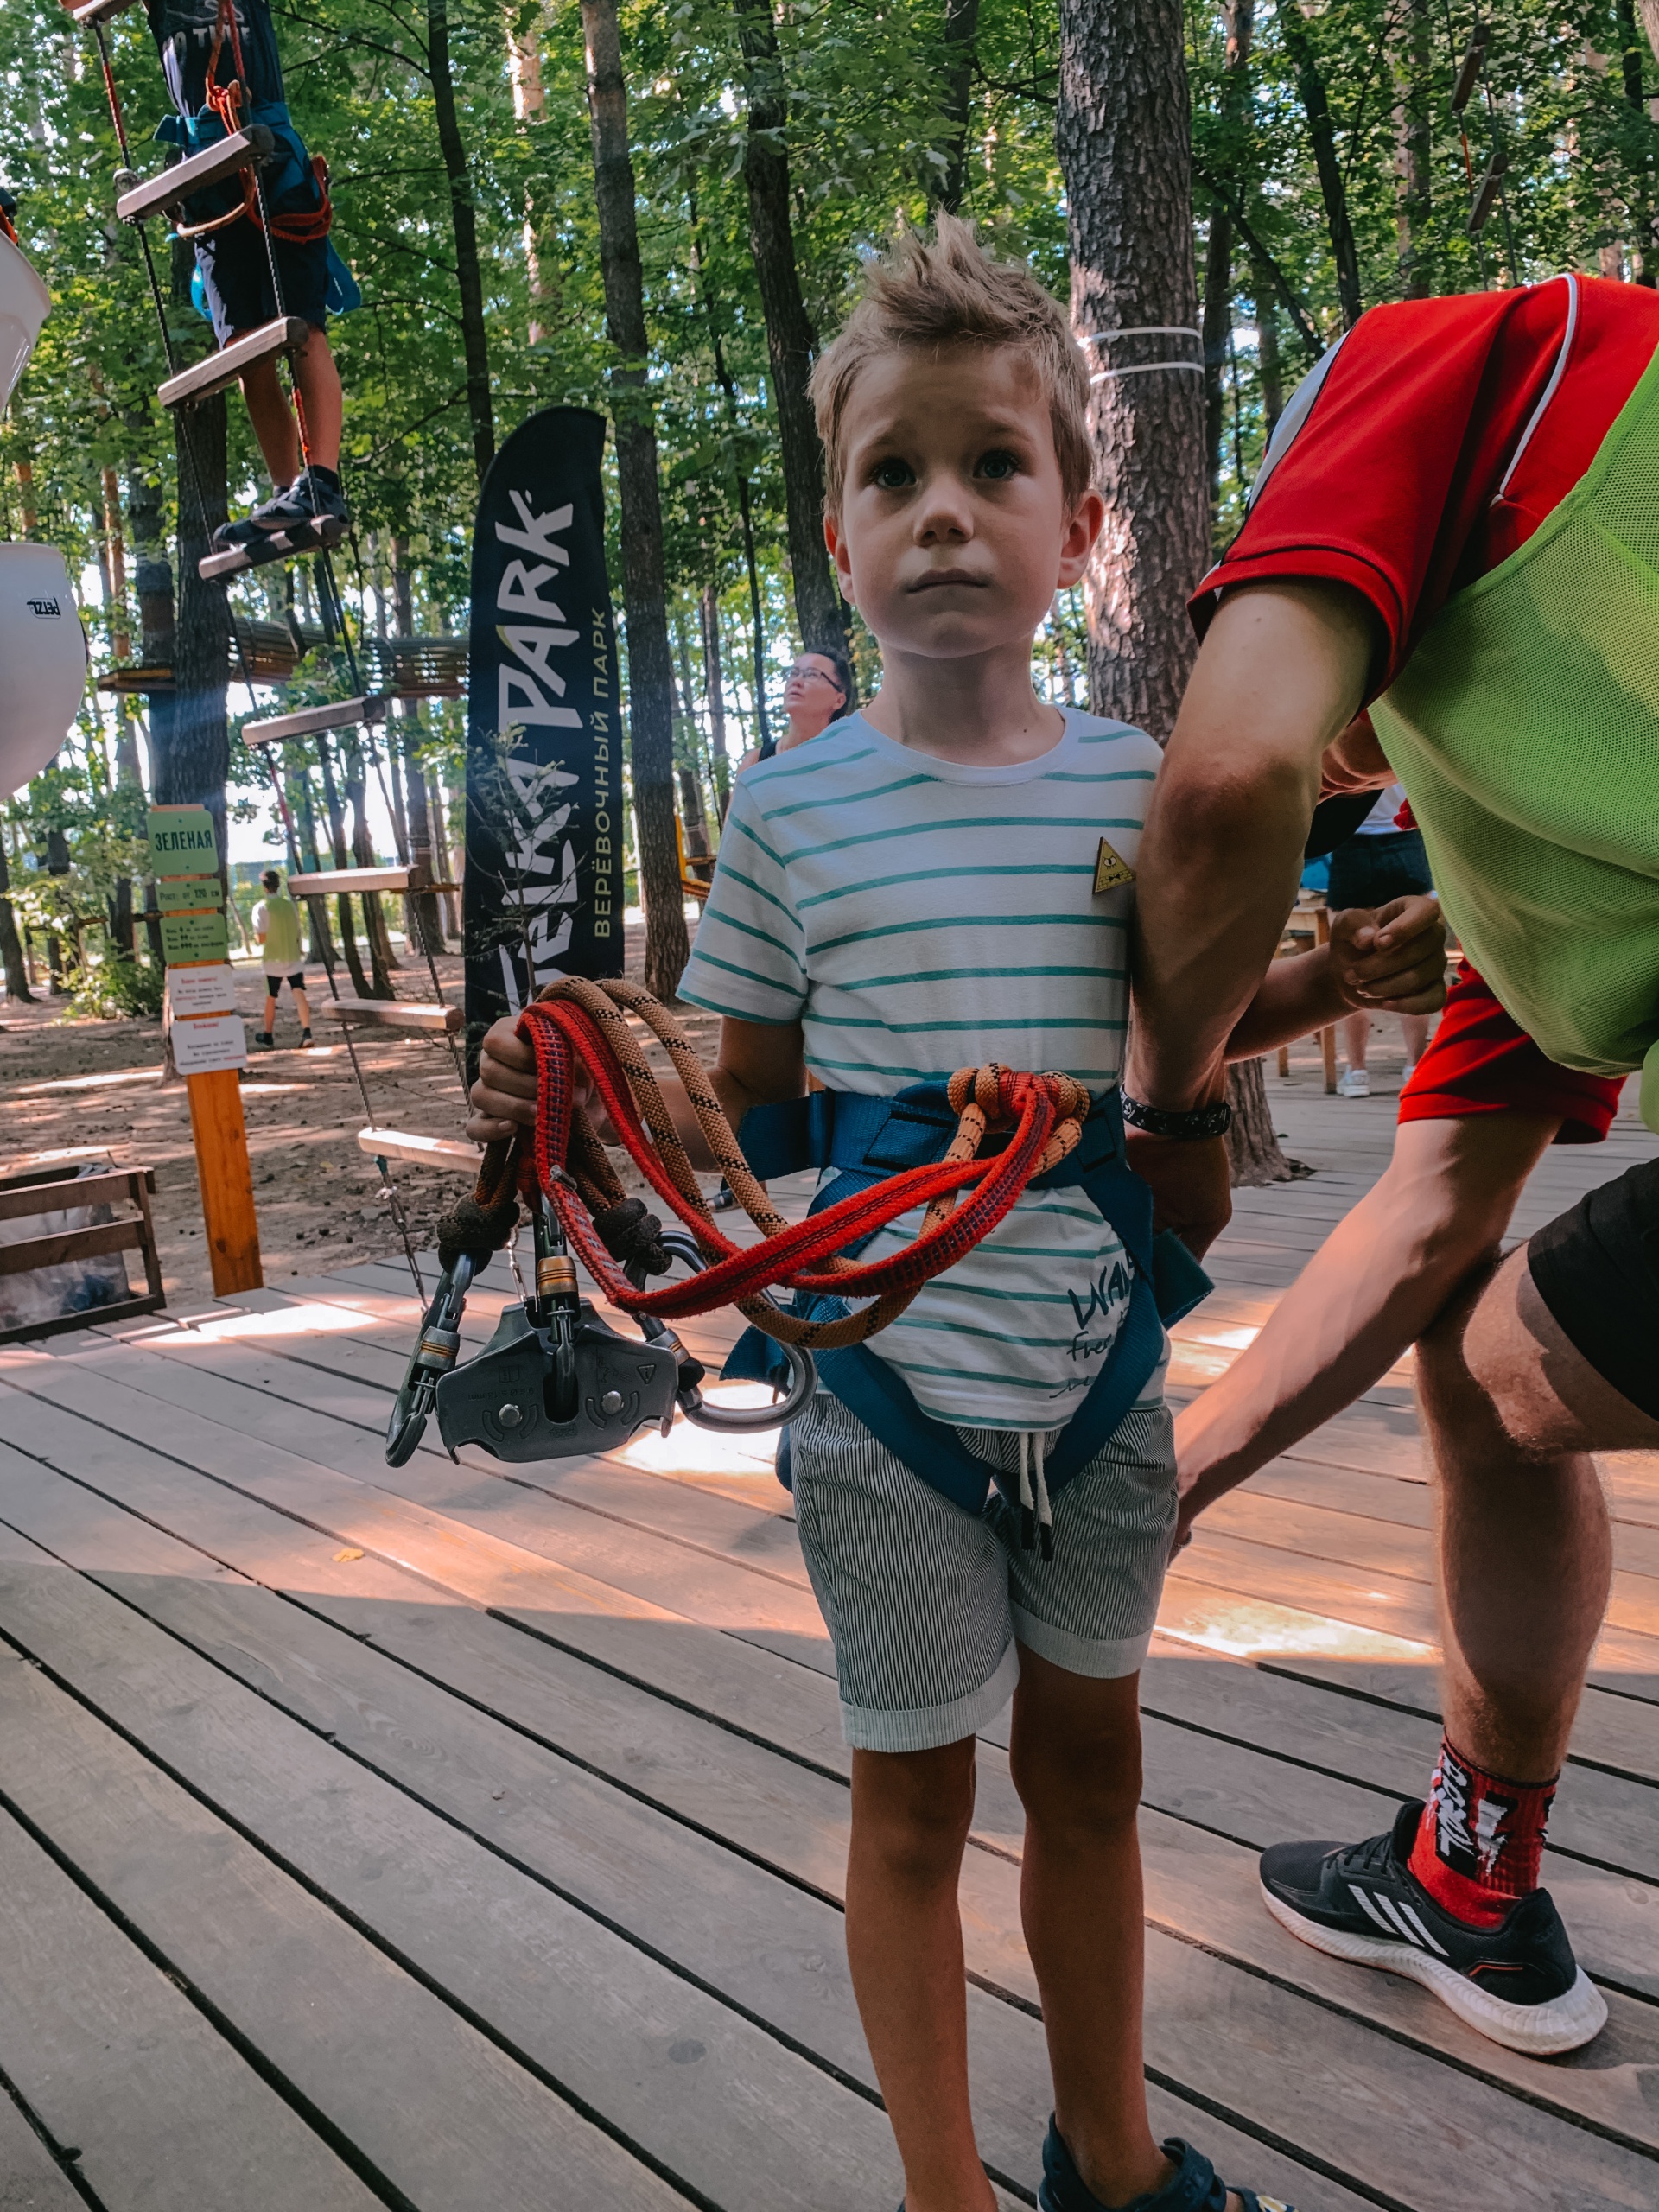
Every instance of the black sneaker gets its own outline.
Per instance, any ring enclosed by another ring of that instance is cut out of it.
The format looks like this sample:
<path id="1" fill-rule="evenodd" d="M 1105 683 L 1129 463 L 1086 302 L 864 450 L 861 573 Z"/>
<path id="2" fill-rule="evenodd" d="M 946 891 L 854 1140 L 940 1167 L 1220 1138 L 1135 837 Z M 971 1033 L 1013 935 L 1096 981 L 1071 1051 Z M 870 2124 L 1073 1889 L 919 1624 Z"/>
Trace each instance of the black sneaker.
<path id="1" fill-rule="evenodd" d="M 256 1033 L 254 1042 L 257 1047 L 265 1050 L 274 1049 L 274 1035 L 270 1033 Z"/>
<path id="2" fill-rule="evenodd" d="M 302 1029 L 300 1039 L 300 1046 L 302 1049 L 312 1048 L 314 1042 L 313 1031 L 308 1027 Z"/>
<path id="3" fill-rule="evenodd" d="M 1604 1997 L 1576 1963 L 1563 1923 L 1548 1892 L 1541 1889 L 1516 1902 L 1497 1929 L 1478 1929 L 1449 1915 L 1411 1874 L 1407 1865 L 1423 1808 L 1414 1802 L 1402 1806 L 1391 1831 L 1351 1847 L 1327 1842 L 1288 1843 L 1270 1847 L 1259 1861 L 1262 1891 L 1268 1910 L 1293 1934 L 1331 1955 L 1413 1978 L 1436 1995 L 1467 2025 L 1506 2047 L 1534 2056 L 1567 2052 L 1592 2040 L 1607 2018 Z"/>
<path id="4" fill-rule="evenodd" d="M 1108 2208 L 1094 2196 L 1082 2178 L 1052 2116 L 1043 2149 L 1043 2177 L 1038 2192 L 1039 2212 L 1226 2212 L 1230 2196 L 1236 2196 L 1244 2212 L 1295 2212 L 1286 2202 L 1220 2179 L 1210 2159 L 1180 2139 L 1167 2139 L 1160 2146 L 1175 2170 L 1170 2180 L 1156 2191 L 1141 2194 L 1122 2208 Z"/>
<path id="5" fill-rule="evenodd" d="M 351 515 L 340 487 L 315 469 L 303 469 L 292 485 L 279 489 L 245 519 L 221 524 L 214 533 L 214 543 L 223 550 L 245 546 L 320 517 L 347 523 Z"/>

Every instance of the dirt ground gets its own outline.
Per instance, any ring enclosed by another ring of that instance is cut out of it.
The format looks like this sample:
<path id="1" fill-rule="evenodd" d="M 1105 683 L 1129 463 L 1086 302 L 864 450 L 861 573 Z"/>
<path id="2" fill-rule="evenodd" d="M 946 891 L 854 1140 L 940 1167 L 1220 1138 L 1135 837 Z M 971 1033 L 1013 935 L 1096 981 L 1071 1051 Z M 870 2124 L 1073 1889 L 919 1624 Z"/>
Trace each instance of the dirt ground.
<path id="1" fill-rule="evenodd" d="M 40 1163 L 41 1156 L 87 1147 L 107 1152 L 117 1164 L 156 1170 L 155 1219 L 169 1305 L 188 1306 L 213 1297 L 184 1082 L 162 1082 L 160 1021 L 72 1020 L 60 1001 L 41 999 L 36 1005 L 0 1004 L 0 1173 Z M 354 1141 L 367 1120 L 340 1030 L 320 1014 L 328 993 L 321 970 L 308 970 L 317 1045 L 303 1052 L 285 995 L 277 1017 L 276 1051 L 251 1049 L 243 1095 L 265 1281 L 277 1288 L 289 1278 L 401 1254 L 401 1243 L 379 1193 L 378 1170 Z M 357 1050 L 377 1124 L 401 1130 L 460 1139 L 464 1115 L 461 1086 L 442 1037 L 379 1036 L 357 1030 Z M 459 1178 L 429 1169 L 394 1166 L 397 1188 L 419 1247 L 429 1246 L 436 1220 L 460 1193 Z M 263 978 L 248 962 L 235 963 L 240 1005 L 251 1038 L 264 1011 Z M 407 954 L 395 980 L 399 997 L 430 1002 L 433 991 L 424 963 Z M 446 1001 L 461 999 L 461 962 L 453 956 L 437 962 Z M 642 932 L 629 931 L 630 966 L 637 972 Z M 696 1016 L 688 1022 L 701 1043 L 713 1023 Z M 141 1272 L 134 1255 L 129 1265 L 137 1288 Z"/>

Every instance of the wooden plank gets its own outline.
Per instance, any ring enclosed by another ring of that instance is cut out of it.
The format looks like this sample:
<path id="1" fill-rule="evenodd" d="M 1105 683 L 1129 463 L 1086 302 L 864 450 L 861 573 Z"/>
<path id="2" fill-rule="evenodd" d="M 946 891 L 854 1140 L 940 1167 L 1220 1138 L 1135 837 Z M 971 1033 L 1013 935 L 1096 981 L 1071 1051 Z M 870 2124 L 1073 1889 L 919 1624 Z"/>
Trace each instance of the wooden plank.
<path id="1" fill-rule="evenodd" d="M 596 1822 L 594 1794 L 573 1804 L 571 1782 L 511 1736 L 462 1732 L 456 1713 L 407 1676 L 387 1675 L 385 1662 L 340 1637 L 323 1644 L 319 1624 L 293 1648 L 279 1608 L 256 1618 L 236 1585 L 197 1583 L 175 1569 L 143 1586 L 130 1575 L 120 1581 L 129 1602 L 143 1602 L 146 1592 L 166 1606 L 175 1631 L 216 1644 L 222 1656 L 282 1700 L 305 1710 L 314 1727 L 337 1732 L 373 1765 L 398 1765 L 413 1789 L 437 1793 L 454 1816 L 486 1825 L 500 1848 L 554 1851 L 563 1879 L 600 1883 L 605 1902 L 624 1901 L 629 1915 L 655 1916 L 652 1933 L 681 1947 L 701 1940 L 715 1973 L 760 1970 L 760 1988 L 776 1993 L 778 1942 L 804 1944 L 818 1984 L 806 2023 L 817 2047 L 866 2079 L 844 1976 L 825 1980 L 823 1952 L 836 1930 L 799 1889 L 769 1883 L 748 1861 L 715 1862 L 691 1882 L 663 1880 L 677 1862 L 683 1874 L 706 1867 L 682 1839 L 641 1866 L 642 1829 L 617 1831 L 614 1797 L 610 1827 Z M 1046 2088 L 1036 2023 L 976 1992 L 972 2004 L 982 2115 L 1007 2112 L 1030 2152 L 1034 2148 Z M 747 1840 L 769 1856 L 804 1837 L 811 1858 L 805 1876 L 834 1884 L 844 1858 L 845 1789 L 794 1768 L 764 1792 Z M 626 1764 L 636 1789 L 641 1778 L 632 1729 L 595 1709 L 595 1740 Z M 698 1758 L 680 1757 L 679 1768 L 730 1821 L 734 1796 Z M 569 1700 L 527 1675 L 520 1688 L 537 1721 L 568 1714 Z M 704 1729 L 716 1761 L 733 1757 L 754 1767 L 758 1750 L 725 1730 Z M 1192 1967 L 1187 1946 L 1154 1942 L 1154 1964 L 1182 1985 Z M 1243 2145 L 1235 2173 L 1272 2187 L 1255 2146 Z M 1012 1871 L 1002 1859 L 986 1860 L 1004 1891 L 1005 1925 L 1013 1925 Z M 515 1640 L 497 1624 L 459 1615 L 460 1625 L 510 1647 Z M 827 1834 L 815 1844 L 806 1806 L 827 1795 Z M 601 1701 L 618 1688 L 613 1679 L 589 1669 L 590 1697 Z M 1229 1991 L 1229 2009 L 1252 2008 L 1258 1993 Z M 1185 2131 L 1212 2144 L 1213 2129 L 1187 2114 Z M 433 1665 L 430 1606 L 420 1663 Z M 685 1727 L 687 1717 L 658 1707 L 659 1723 Z M 512 1657 L 541 1653 L 521 1638 Z M 1549 2086 L 1546 2069 L 1533 2069 L 1543 2091 Z M 1256 1910 L 1262 1931 L 1281 1936 Z M 775 1928 L 777 1912 L 801 1916 Z"/>
<path id="2" fill-rule="evenodd" d="M 266 127 L 257 124 L 231 133 L 201 152 L 188 156 L 159 175 L 117 197 L 117 219 L 127 223 L 137 223 L 152 215 L 179 209 L 193 195 L 258 164 L 272 153 L 276 141 Z"/>
<path id="3" fill-rule="evenodd" d="M 284 353 L 302 350 L 308 340 L 308 326 L 298 317 L 281 317 L 244 335 L 162 384 L 156 395 L 161 406 L 168 410 L 206 398 L 238 382 L 245 371 Z"/>
<path id="4" fill-rule="evenodd" d="M 339 544 L 345 533 L 346 524 L 338 517 L 326 516 L 294 525 L 260 540 L 205 556 L 198 563 L 199 573 L 204 581 L 221 580 L 257 567 Z"/>
<path id="5" fill-rule="evenodd" d="M 73 19 L 78 26 L 89 27 L 104 23 L 111 20 L 134 3 L 134 0 L 82 0 L 82 3 L 72 10 Z"/>
<path id="6" fill-rule="evenodd" d="M 3 2092 L 0 2092 L 0 2204 L 11 2212 L 83 2212 L 85 2200 L 69 2181 L 29 2122 Z"/>
<path id="7" fill-rule="evenodd" d="M 356 1141 L 360 1151 L 372 1157 L 399 1160 L 409 1163 L 461 1172 L 475 1178 L 483 1156 L 480 1148 L 469 1142 L 369 1127 L 358 1131 Z"/>
<path id="8" fill-rule="evenodd" d="M 315 734 L 362 725 L 385 718 L 386 702 L 383 696 L 370 694 L 309 705 L 279 715 L 245 722 L 240 732 L 243 743 L 248 747 L 285 742 Z M 397 868 L 348 870 L 341 873 L 353 876 L 370 875 L 396 878 L 391 882 L 346 883 L 346 889 L 403 890 L 409 887 L 410 870 L 406 867 Z M 340 887 L 334 874 L 324 877 L 330 889 Z"/>
<path id="9" fill-rule="evenodd" d="M 0 1275 L 9 1275 L 68 1262 L 143 1247 L 144 1224 L 137 1219 L 124 1219 L 106 1224 L 92 1224 L 0 1245 Z"/>
<path id="10" fill-rule="evenodd" d="M 304 872 L 289 878 L 290 886 L 304 897 L 342 895 L 366 893 L 401 893 L 425 887 L 413 880 L 414 871 L 405 866 Z"/>
<path id="11" fill-rule="evenodd" d="M 168 2205 L 238 2208 L 238 2211 L 369 2212 L 378 2199 L 173 1984 L 13 1819 L 0 1811 L 0 1943 L 7 1965 L 0 1979 L 0 2066 L 109 2212 Z M 79 2206 L 82 2201 L 0 2095 L 0 2205 Z M 0 1683 L 10 1683 L 30 1669 L 10 1652 L 0 1656 Z M 36 2153 L 31 2163 L 14 2137 L 19 2128 Z"/>
<path id="12" fill-rule="evenodd" d="M 869 2104 L 564 1899 L 340 1754 L 76 1573 L 0 1558 L 0 1616 L 7 1632 L 226 1817 L 337 1906 L 518 2056 L 695 2190 L 732 2212 L 780 2206 L 828 2212 L 902 2188 L 896 2155 L 881 2115 Z M 547 2159 L 556 2159 L 571 2199 L 669 2204 L 672 2193 L 524 2073 L 522 2089 L 538 2092 L 542 2196 L 531 2201 L 497 2158 L 493 2181 L 471 2164 L 465 2202 L 545 2202 Z M 470 2134 L 469 2161 L 479 2159 L 482 2128 L 511 2137 L 511 2117 L 475 2083 L 463 2120 L 456 2082 L 446 2100 L 450 2126 Z M 130 1840 L 124 1858 L 101 1869 L 134 1917 L 151 1904 L 127 1875 L 137 1849 Z M 200 1937 L 174 1922 L 163 1948 L 194 1978 Z M 455 2201 L 448 2190 L 398 2181 L 416 2201 Z M 347 2133 L 367 2148 L 369 2114 L 356 2112 Z M 59 1733 L 79 1709 L 55 1691 Z M 97 1843 L 66 1827 L 82 1865 Z M 357 1996 L 359 2034 L 374 2003 L 366 1986 Z M 113 1821 L 124 1791 L 111 1781 L 104 1819 Z M 251 1929 L 240 1945 L 250 1968 L 261 1948 Z M 391 2147 L 381 2139 L 375 2160 L 384 2171 Z M 404 2053 L 406 2100 L 416 2072 Z M 439 2115 L 429 2110 L 422 2132 L 432 2135 Z"/>
<path id="13" fill-rule="evenodd" d="M 132 1168 L 50 1182 L 33 1182 L 17 1188 L 0 1180 L 0 1219 L 11 1219 L 118 1200 L 137 1204 L 137 1185 L 145 1183 L 154 1189 L 154 1170 Z"/>
<path id="14" fill-rule="evenodd" d="M 458 1033 L 462 1026 L 462 1012 L 458 1005 L 447 1006 L 401 1001 L 377 1001 L 343 997 L 319 1001 L 322 1016 L 340 1025 L 359 1024 L 413 1033 Z"/>

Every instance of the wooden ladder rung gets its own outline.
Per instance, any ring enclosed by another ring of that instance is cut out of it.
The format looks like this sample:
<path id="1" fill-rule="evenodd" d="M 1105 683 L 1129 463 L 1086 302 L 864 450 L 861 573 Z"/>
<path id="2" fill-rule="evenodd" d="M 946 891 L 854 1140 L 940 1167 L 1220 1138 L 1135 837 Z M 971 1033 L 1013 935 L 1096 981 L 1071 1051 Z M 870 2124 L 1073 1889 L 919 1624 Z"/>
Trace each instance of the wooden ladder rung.
<path id="1" fill-rule="evenodd" d="M 190 196 L 256 165 L 274 152 L 276 143 L 272 131 L 257 124 L 231 135 L 118 198 L 116 210 L 118 219 L 130 224 L 180 207 Z"/>
<path id="2" fill-rule="evenodd" d="M 283 742 L 320 732 L 361 725 L 385 718 L 386 702 L 382 695 L 373 694 L 310 706 L 284 715 L 245 723 L 241 734 L 245 745 L 255 746 Z"/>
<path id="3" fill-rule="evenodd" d="M 91 28 L 111 20 L 134 3 L 134 0 L 83 0 L 83 3 L 73 8 L 72 13 L 73 22 L 79 26 Z"/>
<path id="4" fill-rule="evenodd" d="M 303 872 L 289 875 L 290 888 L 295 895 L 307 898 L 374 893 L 401 893 L 429 888 L 423 872 L 406 866 L 381 868 L 357 868 L 341 870 Z"/>
<path id="5" fill-rule="evenodd" d="M 471 1143 L 369 1127 L 359 1131 L 357 1140 L 359 1149 L 372 1157 L 451 1169 L 475 1176 L 483 1158 L 481 1151 Z"/>
<path id="6" fill-rule="evenodd" d="M 350 997 L 320 1001 L 323 1016 L 341 1024 L 359 1024 L 410 1033 L 459 1033 L 463 1022 L 461 1007 L 392 1001 L 364 1000 Z"/>
<path id="7" fill-rule="evenodd" d="M 271 563 L 296 557 L 340 543 L 346 525 L 338 517 L 327 516 L 295 525 L 249 545 L 238 546 L 204 557 L 198 564 L 199 575 L 206 582 L 224 579 Z"/>
<path id="8" fill-rule="evenodd" d="M 308 341 L 309 327 L 302 318 L 282 317 L 233 341 L 216 353 L 162 384 L 156 396 L 163 408 L 172 409 L 205 398 L 237 383 L 245 370 L 286 353 L 302 348 Z"/>

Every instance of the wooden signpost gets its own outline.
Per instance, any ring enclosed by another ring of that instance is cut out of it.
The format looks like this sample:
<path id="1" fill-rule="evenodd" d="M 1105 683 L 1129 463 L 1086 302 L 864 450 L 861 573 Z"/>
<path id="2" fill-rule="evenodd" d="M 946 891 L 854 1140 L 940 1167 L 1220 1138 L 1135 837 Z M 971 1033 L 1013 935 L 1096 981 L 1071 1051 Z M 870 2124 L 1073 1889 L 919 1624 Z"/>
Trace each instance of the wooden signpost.
<path id="1" fill-rule="evenodd" d="M 264 1287 L 239 1073 L 246 1060 L 245 1033 L 237 1008 L 215 836 L 211 816 L 204 807 L 170 806 L 150 809 L 148 825 L 162 916 L 161 925 L 168 977 L 168 1016 L 175 1063 L 187 1082 L 194 1141 L 215 1295 Z"/>

